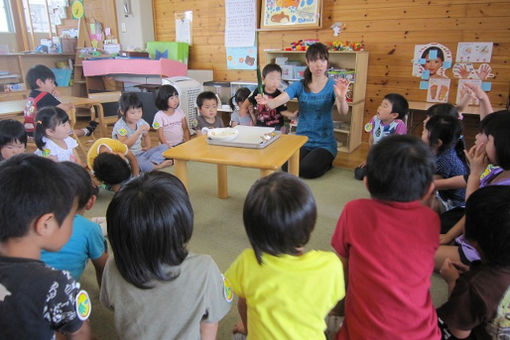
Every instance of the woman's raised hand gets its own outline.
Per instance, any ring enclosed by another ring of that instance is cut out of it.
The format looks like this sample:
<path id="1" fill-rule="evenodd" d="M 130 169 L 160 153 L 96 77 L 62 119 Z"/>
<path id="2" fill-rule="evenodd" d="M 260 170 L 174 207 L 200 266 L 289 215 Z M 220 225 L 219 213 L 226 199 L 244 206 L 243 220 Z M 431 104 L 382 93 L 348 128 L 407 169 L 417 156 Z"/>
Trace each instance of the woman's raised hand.
<path id="1" fill-rule="evenodd" d="M 334 87 L 335 93 L 337 97 L 345 98 L 350 82 L 350 81 L 344 78 L 339 78 L 341 79 L 334 79 L 335 83 Z"/>

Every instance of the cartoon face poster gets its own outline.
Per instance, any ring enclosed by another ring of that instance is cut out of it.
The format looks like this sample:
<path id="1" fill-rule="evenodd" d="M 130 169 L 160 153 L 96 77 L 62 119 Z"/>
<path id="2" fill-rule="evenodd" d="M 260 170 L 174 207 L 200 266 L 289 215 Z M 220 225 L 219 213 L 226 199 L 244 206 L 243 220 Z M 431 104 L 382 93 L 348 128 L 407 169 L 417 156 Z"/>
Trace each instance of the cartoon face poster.
<path id="1" fill-rule="evenodd" d="M 427 89 L 427 102 L 447 102 L 451 82 L 447 72 L 452 66 L 453 57 L 450 49 L 443 45 L 438 43 L 430 43 L 428 44 L 415 46 L 413 64 L 413 76 L 420 77 L 420 89 Z"/>

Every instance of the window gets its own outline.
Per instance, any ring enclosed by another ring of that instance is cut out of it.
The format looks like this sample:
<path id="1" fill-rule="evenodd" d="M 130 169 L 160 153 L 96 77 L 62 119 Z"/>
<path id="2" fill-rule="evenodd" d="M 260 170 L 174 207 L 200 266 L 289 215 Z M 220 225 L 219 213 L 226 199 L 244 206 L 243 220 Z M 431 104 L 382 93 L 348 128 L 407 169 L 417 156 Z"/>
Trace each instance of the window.
<path id="1" fill-rule="evenodd" d="M 12 17 L 12 13 L 9 0 L 0 0 L 1 7 L 0 12 L 0 32 L 15 32 Z"/>
<path id="2" fill-rule="evenodd" d="M 31 19 L 32 28 L 34 33 L 49 33 L 49 28 L 50 28 L 48 20 L 48 13 L 45 0 L 24 0 L 25 17 L 27 21 L 27 31 L 31 32 L 29 20 Z"/>

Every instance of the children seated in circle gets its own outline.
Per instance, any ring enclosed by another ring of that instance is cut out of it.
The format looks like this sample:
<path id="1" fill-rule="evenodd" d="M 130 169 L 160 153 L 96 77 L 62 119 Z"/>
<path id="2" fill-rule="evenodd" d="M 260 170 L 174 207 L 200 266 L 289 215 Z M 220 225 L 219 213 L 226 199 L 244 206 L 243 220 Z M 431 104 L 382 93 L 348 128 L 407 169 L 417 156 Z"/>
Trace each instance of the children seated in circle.
<path id="1" fill-rule="evenodd" d="M 148 172 L 153 170 L 167 167 L 173 165 L 173 160 L 165 159 L 162 153 L 169 148 L 165 143 L 151 148 L 151 140 L 149 135 L 150 125 L 142 118 L 143 108 L 142 102 L 134 92 L 127 92 L 122 94 L 119 100 L 119 111 L 120 117 L 113 127 L 112 138 L 118 140 L 128 146 L 131 152 L 136 156 L 138 163 L 141 172 Z"/>

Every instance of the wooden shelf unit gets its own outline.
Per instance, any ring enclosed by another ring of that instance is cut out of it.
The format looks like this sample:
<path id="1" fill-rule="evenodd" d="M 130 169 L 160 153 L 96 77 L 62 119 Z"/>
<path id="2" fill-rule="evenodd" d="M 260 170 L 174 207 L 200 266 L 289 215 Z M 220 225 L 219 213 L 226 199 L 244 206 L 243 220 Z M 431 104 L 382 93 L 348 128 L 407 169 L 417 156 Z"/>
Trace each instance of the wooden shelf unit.
<path id="1" fill-rule="evenodd" d="M 11 82 L 17 83 L 25 81 L 26 74 L 29 69 L 34 66 L 40 64 L 53 68 L 56 67 L 56 62 L 60 61 L 64 61 L 67 63 L 69 59 L 73 60 L 75 56 L 74 53 L 49 54 L 37 53 L 12 53 L 8 54 L 0 54 L 0 70 L 5 70 L 10 72 L 10 73 L 18 75 L 17 80 Z M 26 96 L 30 89 L 28 85 L 25 83 L 26 91 L 20 91 L 6 92 L 0 91 L 0 101 L 19 99 Z M 1 83 L 6 83 L 5 81 Z"/>
<path id="2" fill-rule="evenodd" d="M 352 152 L 361 144 L 363 119 L 365 101 L 366 85 L 369 53 L 365 51 L 361 52 L 349 51 L 329 51 L 329 67 L 352 69 L 355 71 L 355 76 L 353 88 L 353 98 L 352 103 L 349 103 L 349 111 L 347 115 L 340 115 L 337 111 L 335 105 L 333 112 L 333 120 L 341 123 L 343 127 L 334 129 L 334 133 L 339 146 L 337 151 L 348 152 Z M 306 64 L 305 51 L 296 51 L 266 50 L 266 63 L 275 62 L 275 57 L 287 57 L 289 61 L 298 61 L 304 65 Z M 294 106 L 297 106 L 297 101 L 289 101 L 290 110 L 295 110 Z"/>

